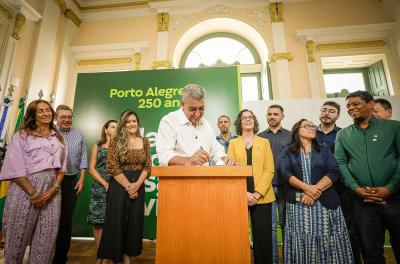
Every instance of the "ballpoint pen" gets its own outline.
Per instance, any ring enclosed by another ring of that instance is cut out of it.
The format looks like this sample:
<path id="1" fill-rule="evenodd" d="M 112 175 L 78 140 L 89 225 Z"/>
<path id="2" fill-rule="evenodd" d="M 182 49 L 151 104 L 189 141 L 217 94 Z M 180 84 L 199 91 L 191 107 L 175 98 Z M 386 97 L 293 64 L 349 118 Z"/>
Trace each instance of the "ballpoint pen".
<path id="1" fill-rule="evenodd" d="M 215 164 L 215 163 L 212 159 L 208 159 L 208 162 L 209 166 L 214 166 Z M 203 147 L 201 146 L 200 145 L 200 149 L 204 151 Z"/>

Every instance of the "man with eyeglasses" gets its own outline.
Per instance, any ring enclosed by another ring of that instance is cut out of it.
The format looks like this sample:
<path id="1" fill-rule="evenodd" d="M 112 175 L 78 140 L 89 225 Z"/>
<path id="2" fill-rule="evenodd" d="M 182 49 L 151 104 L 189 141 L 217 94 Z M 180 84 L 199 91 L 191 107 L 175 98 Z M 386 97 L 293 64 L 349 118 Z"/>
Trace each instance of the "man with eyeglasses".
<path id="1" fill-rule="evenodd" d="M 400 157 L 400 122 L 392 120 L 381 120 L 373 116 L 373 98 L 367 91 L 357 91 L 349 94 L 346 98 L 348 113 L 355 123 L 340 130 L 337 136 L 335 148 L 335 155 L 343 179 L 347 187 L 351 189 L 355 195 L 353 205 L 354 219 L 361 245 L 364 264 L 375 264 L 386 263 L 384 253 L 385 231 L 389 231 L 391 244 L 397 263 L 400 263 Z"/>
<path id="2" fill-rule="evenodd" d="M 285 220 L 285 203 L 284 188 L 285 190 L 284 180 L 280 176 L 279 166 L 280 158 L 283 152 L 291 143 L 291 132 L 281 126 L 281 121 L 285 118 L 283 106 L 279 105 L 270 105 L 267 110 L 267 115 L 266 115 L 268 126 L 266 130 L 258 134 L 258 136 L 268 139 L 270 143 L 274 159 L 275 171 L 272 183 L 276 199 L 272 204 L 272 225 L 273 247 L 273 263 L 278 263 L 278 250 L 277 227 L 278 223 L 277 208 L 279 213 L 279 222 L 282 231 L 284 230 Z"/>
<path id="3" fill-rule="evenodd" d="M 336 138 L 337 132 L 342 128 L 336 127 L 336 121 L 340 115 L 340 108 L 339 104 L 333 101 L 325 101 L 321 108 L 319 118 L 321 123 L 320 124 L 317 131 L 316 137 L 319 143 L 327 145 L 333 153 L 335 145 Z"/>
<path id="4" fill-rule="evenodd" d="M 59 131 L 63 136 L 67 147 L 67 169 L 61 187 L 61 193 L 62 197 L 61 206 L 61 213 L 59 227 L 53 260 L 53 264 L 66 263 L 68 259 L 67 257 L 71 242 L 72 228 L 72 219 L 78 195 L 83 191 L 85 178 L 85 172 L 88 166 L 87 153 L 86 146 L 82 134 L 76 130 L 72 128 L 73 116 L 73 111 L 69 106 L 63 105 L 59 105 L 56 109 L 56 117 L 57 127 Z"/>
<path id="5" fill-rule="evenodd" d="M 316 137 L 318 142 L 325 145 L 329 147 L 333 154 L 334 153 L 335 145 L 337 134 L 341 128 L 336 126 L 336 122 L 340 115 L 340 106 L 337 102 L 333 101 L 325 101 L 320 110 L 319 118 L 321 122 L 317 130 Z M 344 215 L 350 239 L 355 263 L 362 263 L 361 258 L 361 254 L 359 242 L 354 222 L 352 200 L 352 194 L 351 190 L 346 187 L 342 179 L 337 181 L 335 186 L 340 198 L 343 215 Z"/>
<path id="6" fill-rule="evenodd" d="M 228 165 L 233 165 L 234 161 L 227 156 L 222 145 L 216 139 L 213 129 L 207 120 L 203 117 L 205 109 L 205 101 L 206 93 L 202 86 L 195 84 L 188 84 L 183 89 L 181 104 L 181 108 L 168 114 L 161 119 L 156 139 L 156 148 L 159 164 L 163 165 L 194 166 L 224 163 Z"/>

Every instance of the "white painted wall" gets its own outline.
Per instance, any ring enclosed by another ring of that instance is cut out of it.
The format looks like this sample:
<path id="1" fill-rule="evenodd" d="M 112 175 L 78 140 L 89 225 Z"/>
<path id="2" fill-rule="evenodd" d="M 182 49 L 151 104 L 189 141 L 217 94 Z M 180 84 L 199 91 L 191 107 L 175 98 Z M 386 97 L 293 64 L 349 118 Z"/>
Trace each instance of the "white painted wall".
<path id="1" fill-rule="evenodd" d="M 320 99 L 312 99 L 280 100 L 258 101 L 243 102 L 243 109 L 247 108 L 253 111 L 257 118 L 260 124 L 260 131 L 265 130 L 267 126 L 266 117 L 266 113 L 267 107 L 273 104 L 279 104 L 285 109 L 285 117 L 282 122 L 282 126 L 290 131 L 294 123 L 303 118 L 311 120 L 317 125 L 319 124 L 319 115 L 321 106 L 324 102 L 329 100 L 336 101 L 341 107 L 341 114 L 336 124 L 340 127 L 345 127 L 353 123 L 351 118 L 347 113 L 345 98 L 322 98 Z M 393 115 L 391 119 L 400 120 L 400 96 L 388 96 L 382 97 L 390 101 L 393 108 Z M 234 122 L 235 117 L 231 117 Z"/>

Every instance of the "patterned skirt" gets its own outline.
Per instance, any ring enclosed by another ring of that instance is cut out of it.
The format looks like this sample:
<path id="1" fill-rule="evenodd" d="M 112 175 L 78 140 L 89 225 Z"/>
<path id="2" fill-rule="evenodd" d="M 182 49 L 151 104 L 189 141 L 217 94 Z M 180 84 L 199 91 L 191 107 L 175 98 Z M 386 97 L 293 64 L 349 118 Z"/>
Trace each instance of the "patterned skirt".
<path id="1" fill-rule="evenodd" d="M 286 214 L 285 237 L 283 262 L 294 264 L 313 264 L 320 263 L 341 264 L 354 263 L 351 249 L 351 245 L 348 234 L 344 218 L 340 207 L 334 210 L 325 208 L 318 201 L 311 206 L 306 206 L 300 203 L 292 204 L 286 202 Z"/>
<path id="2" fill-rule="evenodd" d="M 106 208 L 106 191 L 104 187 L 100 184 L 94 181 L 93 182 L 91 188 L 91 193 L 90 198 L 89 209 L 87 218 L 87 222 L 88 224 L 97 225 L 103 225 L 104 223 Z"/>
<path id="3" fill-rule="evenodd" d="M 40 208 L 34 208 L 27 194 L 14 182 L 12 182 L 9 189 L 5 204 L 3 219 L 3 230 L 5 237 L 5 254 L 4 263 L 22 263 L 25 250 L 28 244 L 31 245 L 30 249 L 29 264 L 35 264 L 50 263 L 57 235 L 61 210 L 61 194 L 57 193 L 48 203 Z M 56 171 L 52 169 L 42 171 L 27 175 L 28 179 L 38 192 L 42 193 L 48 190 L 54 185 L 56 177 Z"/>

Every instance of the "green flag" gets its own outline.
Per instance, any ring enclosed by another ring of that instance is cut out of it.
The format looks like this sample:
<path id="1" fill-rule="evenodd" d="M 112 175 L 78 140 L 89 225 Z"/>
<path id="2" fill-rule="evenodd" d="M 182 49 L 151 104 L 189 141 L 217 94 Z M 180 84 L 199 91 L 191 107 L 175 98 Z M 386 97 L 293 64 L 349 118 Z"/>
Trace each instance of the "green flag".
<path id="1" fill-rule="evenodd" d="M 21 99 L 20 97 L 19 104 L 18 116 L 17 119 L 15 129 L 16 130 L 18 129 L 22 122 L 25 110 L 25 99 L 23 96 Z"/>

